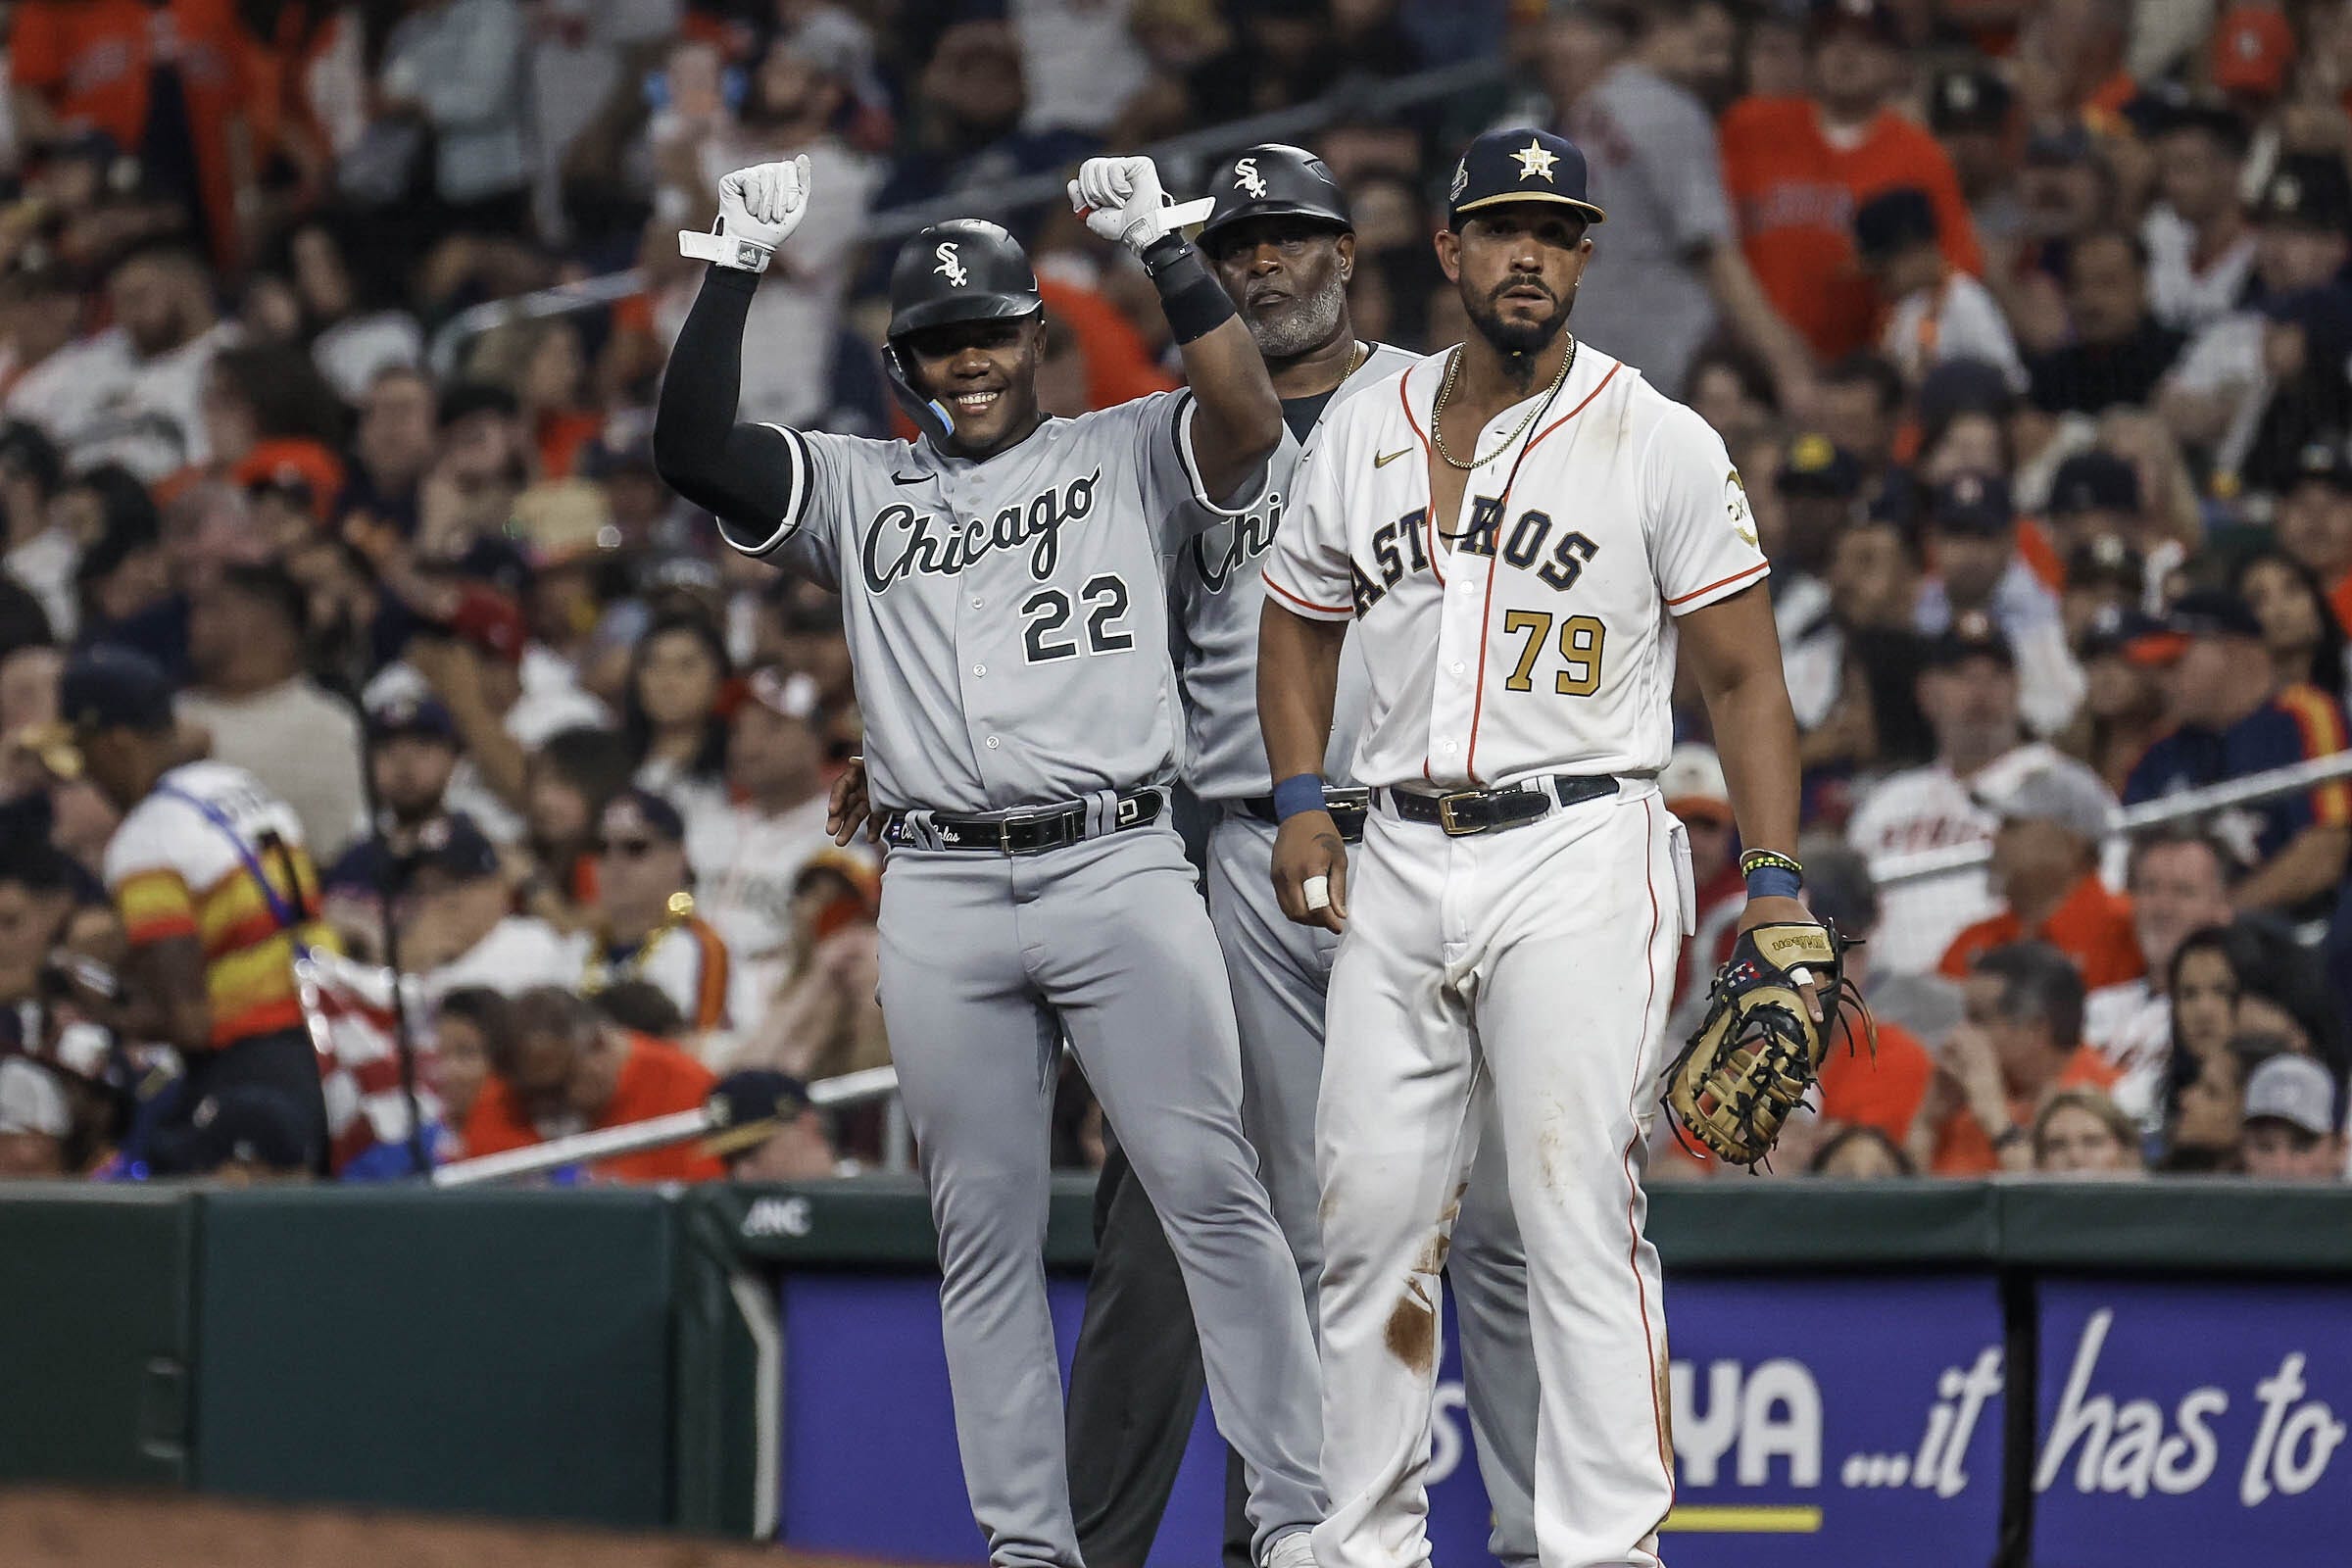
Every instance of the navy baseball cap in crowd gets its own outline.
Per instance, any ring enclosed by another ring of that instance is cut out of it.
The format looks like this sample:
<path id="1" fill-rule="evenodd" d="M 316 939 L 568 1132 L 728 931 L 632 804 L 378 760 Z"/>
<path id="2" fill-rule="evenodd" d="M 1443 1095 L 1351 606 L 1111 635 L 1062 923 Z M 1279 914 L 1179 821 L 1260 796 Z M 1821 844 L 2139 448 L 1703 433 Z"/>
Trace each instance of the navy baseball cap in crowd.
<path id="1" fill-rule="evenodd" d="M 1940 532 L 1981 536 L 1997 534 L 2013 526 L 2014 513 L 2007 482 L 1995 473 L 1962 473 L 1935 488 L 1930 501 L 1928 517 Z"/>
<path id="2" fill-rule="evenodd" d="M 1977 658 L 1989 659 L 2007 668 L 2015 669 L 2015 655 L 2009 640 L 1989 616 L 1980 612 L 1967 612 L 1955 617 L 1943 632 L 1929 639 L 1923 652 L 1923 667 L 1929 669 L 1947 668 Z"/>
<path id="3" fill-rule="evenodd" d="M 172 689 L 161 668 L 141 654 L 115 645 L 100 644 L 72 657 L 61 674 L 59 688 L 61 718 L 74 729 L 82 732 L 122 727 L 153 734 L 173 727 Z"/>
<path id="4" fill-rule="evenodd" d="M 2089 163 L 2095 155 L 2095 147 L 2087 127 L 2077 117 L 2042 120 L 2031 128 L 2023 152 L 2023 163 L 2029 167 L 2075 167 Z"/>
<path id="5" fill-rule="evenodd" d="M 2340 233 L 2352 227 L 2352 178 L 2339 157 L 2309 154 L 2286 154 L 2263 187 L 2256 208 L 2257 221 L 2264 223 Z"/>
<path id="6" fill-rule="evenodd" d="M 2103 533 L 2077 546 L 2064 558 L 2064 580 L 2069 590 L 2108 587 L 2118 588 L 2135 602 L 2145 591 L 2145 559 L 2141 552 L 2117 535 Z"/>
<path id="7" fill-rule="evenodd" d="M 1854 29 L 1889 46 L 1898 46 L 1904 41 L 1900 22 L 1893 8 L 1883 0 L 1812 0 L 1808 18 L 1808 39 L 1817 42 L 1842 29 Z"/>
<path id="8" fill-rule="evenodd" d="M 219 1090 L 198 1102 L 187 1128 L 156 1137 L 150 1167 L 158 1175 L 210 1173 L 231 1162 L 286 1173 L 313 1170 L 319 1154 L 315 1136 L 300 1106 L 286 1091 L 261 1084 L 242 1084 Z"/>
<path id="9" fill-rule="evenodd" d="M 454 881 L 471 881 L 499 875 L 502 867 L 497 848 L 466 815 L 453 813 L 427 822 L 418 829 L 416 848 L 410 862 L 416 871 L 434 871 Z"/>
<path id="10" fill-rule="evenodd" d="M 2015 97 L 2007 84 L 1994 71 L 1983 66 L 1967 66 L 1947 70 L 1935 76 L 1929 95 L 1929 122 L 1931 129 L 1938 134 L 1973 131 L 1999 131 L 2005 124 Z"/>
<path id="11" fill-rule="evenodd" d="M 769 1069 L 746 1069 L 721 1078 L 706 1099 L 706 1113 L 712 1129 L 700 1145 L 704 1154 L 722 1159 L 758 1146 L 800 1115 L 810 1103 L 805 1083 L 789 1074 Z"/>
<path id="12" fill-rule="evenodd" d="M 2185 594 L 2169 608 L 2153 629 L 2130 642 L 2125 653 L 2135 662 L 2151 665 L 2171 664 L 2198 638 L 2232 638 L 2260 642 L 2264 632 L 2249 607 L 2237 595 L 2222 589 L 2198 589 Z"/>
<path id="13" fill-rule="evenodd" d="M 1812 497 L 1850 501 L 1861 492 L 1864 476 L 1859 460 L 1820 432 L 1804 432 L 1793 437 L 1783 450 L 1775 482 L 1776 492 L 1785 497 Z"/>
<path id="14" fill-rule="evenodd" d="M 2016 399 L 2005 369 L 1989 361 L 1964 356 L 1938 362 L 1923 378 L 1916 398 L 1921 426 L 1934 432 L 1960 416 L 1975 413 L 2005 418 Z"/>
<path id="15" fill-rule="evenodd" d="M 1911 247 L 1936 244 L 1939 235 L 1932 200 L 1924 190 L 1908 185 L 1889 188 L 1862 204 L 1853 217 L 1853 233 L 1857 251 L 1865 262 L 1884 261 Z"/>
<path id="16" fill-rule="evenodd" d="M 607 844 L 651 834 L 672 844 L 681 843 L 685 832 L 682 817 L 675 806 L 661 794 L 634 785 L 612 797 L 599 818 L 599 839 Z"/>
<path id="17" fill-rule="evenodd" d="M 1457 164 L 1448 192 L 1448 227 L 1458 232 L 1463 217 L 1480 210 L 1520 201 L 1564 205 L 1592 224 L 1605 220 L 1604 211 L 1589 199 L 1587 163 L 1584 154 L 1567 138 L 1540 128 L 1521 127 L 1488 132 L 1475 139 Z"/>
<path id="18" fill-rule="evenodd" d="M 2324 484 L 2340 492 L 2352 493 L 2352 458 L 2342 440 L 2332 438 L 2307 442 L 2298 449 L 2291 467 L 2290 489 L 2306 483 Z"/>
<path id="19" fill-rule="evenodd" d="M 380 704 L 368 711 L 368 728 L 370 743 L 380 743 L 397 737 L 408 736 L 441 741 L 454 746 L 459 738 L 454 719 L 446 706 L 434 698 L 402 696 Z"/>
<path id="20" fill-rule="evenodd" d="M 2163 635 L 2163 624 L 2135 609 L 2110 605 L 2095 612 L 2082 635 L 2081 656 L 2084 661 L 2121 654 L 2131 658 L 2133 650 L 2142 640 Z"/>
<path id="21" fill-rule="evenodd" d="M 2106 451 L 2094 449 L 2071 455 L 2060 466 L 2052 479 L 2047 509 L 2052 516 L 2067 516 L 2097 510 L 2136 513 L 2141 504 L 2136 472 L 2128 462 Z"/>

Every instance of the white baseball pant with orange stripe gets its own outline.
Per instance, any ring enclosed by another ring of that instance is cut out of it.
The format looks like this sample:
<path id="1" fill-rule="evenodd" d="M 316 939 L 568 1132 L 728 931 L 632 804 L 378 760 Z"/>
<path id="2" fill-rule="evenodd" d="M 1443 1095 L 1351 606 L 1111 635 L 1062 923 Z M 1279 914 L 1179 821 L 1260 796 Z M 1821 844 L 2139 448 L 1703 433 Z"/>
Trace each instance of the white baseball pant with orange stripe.
<path id="1" fill-rule="evenodd" d="M 1620 794 L 1554 809 L 1531 825 L 1463 838 L 1377 808 L 1349 872 L 1349 922 L 1332 973 L 1317 1140 L 1325 1255 L 1321 1295 L 1325 1480 L 1334 1509 L 1313 1538 L 1320 1568 L 1419 1568 L 1429 1560 L 1424 1487 L 1440 1329 L 1439 1277 L 1491 1096 L 1504 1145 L 1510 1196 L 1523 1231 L 1541 1402 L 1535 1475 L 1536 1540 L 1544 1568 L 1658 1567 L 1655 1533 L 1672 1500 L 1665 1326 L 1657 1252 L 1643 1237 L 1642 1174 L 1675 965 L 1686 923 L 1689 859 L 1679 827 L 1646 781 L 1627 779 Z"/>

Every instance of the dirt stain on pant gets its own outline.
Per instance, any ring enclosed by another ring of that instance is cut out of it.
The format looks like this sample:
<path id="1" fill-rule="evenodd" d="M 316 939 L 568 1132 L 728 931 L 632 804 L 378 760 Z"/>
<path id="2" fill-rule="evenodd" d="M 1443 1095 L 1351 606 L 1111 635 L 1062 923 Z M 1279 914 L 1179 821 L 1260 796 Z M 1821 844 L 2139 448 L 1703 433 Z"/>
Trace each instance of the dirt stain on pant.
<path id="1" fill-rule="evenodd" d="M 1434 1367 L 1437 1345 L 1437 1315 L 1431 1285 L 1419 1276 L 1409 1281 L 1386 1326 L 1385 1345 L 1402 1365 L 1417 1373 L 1427 1373 Z"/>

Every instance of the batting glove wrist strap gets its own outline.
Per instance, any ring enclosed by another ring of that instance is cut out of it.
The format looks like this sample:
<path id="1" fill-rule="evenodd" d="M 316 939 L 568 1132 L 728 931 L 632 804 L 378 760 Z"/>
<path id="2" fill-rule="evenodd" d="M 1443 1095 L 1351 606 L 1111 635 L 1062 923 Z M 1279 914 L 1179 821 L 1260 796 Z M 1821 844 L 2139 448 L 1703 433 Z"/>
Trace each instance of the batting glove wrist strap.
<path id="1" fill-rule="evenodd" d="M 722 232 L 723 221 L 709 232 L 683 230 L 679 232 L 680 255 L 729 269 L 756 274 L 766 270 L 773 257 L 773 249 L 743 239 L 732 238 Z"/>
<path id="2" fill-rule="evenodd" d="M 1159 238 L 1142 253 L 1142 260 L 1160 296 L 1166 320 L 1178 346 L 1186 345 L 1213 331 L 1237 314 L 1234 305 L 1195 248 L 1180 235 L 1171 233 Z"/>

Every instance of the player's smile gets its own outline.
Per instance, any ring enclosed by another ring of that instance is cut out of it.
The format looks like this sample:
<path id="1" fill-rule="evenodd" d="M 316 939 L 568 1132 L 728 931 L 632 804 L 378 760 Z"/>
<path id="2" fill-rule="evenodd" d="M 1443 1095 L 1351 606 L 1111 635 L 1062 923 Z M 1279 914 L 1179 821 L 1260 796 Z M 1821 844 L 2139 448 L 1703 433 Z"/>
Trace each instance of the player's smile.
<path id="1" fill-rule="evenodd" d="M 954 425 L 956 445 L 969 453 L 986 454 L 1026 435 L 1036 422 L 1033 378 L 1043 325 L 1034 318 L 958 323 L 908 336 L 906 345 L 920 383 L 945 407 Z"/>

